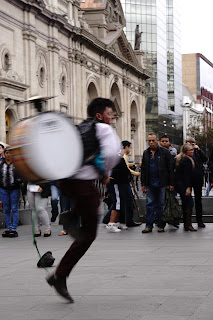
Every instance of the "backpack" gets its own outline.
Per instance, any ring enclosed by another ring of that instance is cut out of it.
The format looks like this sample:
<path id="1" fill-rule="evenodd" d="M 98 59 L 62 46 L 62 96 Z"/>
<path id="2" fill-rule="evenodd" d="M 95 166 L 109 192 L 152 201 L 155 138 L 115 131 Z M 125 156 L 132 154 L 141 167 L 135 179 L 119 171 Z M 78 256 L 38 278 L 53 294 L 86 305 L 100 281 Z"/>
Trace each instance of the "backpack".
<path id="1" fill-rule="evenodd" d="M 91 119 L 87 119 L 78 125 L 77 124 L 77 128 L 79 131 L 82 139 L 84 155 L 83 156 L 83 164 L 93 164 L 93 160 L 95 157 L 100 151 L 99 142 L 97 138 L 96 137 L 96 127 L 95 129 L 96 122 L 94 119 L 90 120 Z"/>

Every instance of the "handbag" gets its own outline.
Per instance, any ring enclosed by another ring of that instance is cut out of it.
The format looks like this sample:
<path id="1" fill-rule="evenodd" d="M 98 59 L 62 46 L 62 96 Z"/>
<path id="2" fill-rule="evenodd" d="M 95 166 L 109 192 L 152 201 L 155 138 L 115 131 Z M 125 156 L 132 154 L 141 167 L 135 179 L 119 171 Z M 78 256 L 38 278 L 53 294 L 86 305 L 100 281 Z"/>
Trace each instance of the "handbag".
<path id="1" fill-rule="evenodd" d="M 166 190 L 165 201 L 165 206 L 162 215 L 162 220 L 167 223 L 175 225 L 179 224 L 179 223 L 182 218 L 182 207 L 179 203 L 174 194 L 175 193 L 168 190 Z"/>

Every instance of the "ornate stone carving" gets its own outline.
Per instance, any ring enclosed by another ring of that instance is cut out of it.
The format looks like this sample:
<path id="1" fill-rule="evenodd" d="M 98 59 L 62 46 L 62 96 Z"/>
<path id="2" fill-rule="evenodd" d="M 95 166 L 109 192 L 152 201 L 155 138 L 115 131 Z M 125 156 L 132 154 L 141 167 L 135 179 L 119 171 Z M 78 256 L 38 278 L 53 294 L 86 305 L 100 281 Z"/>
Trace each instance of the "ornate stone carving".
<path id="1" fill-rule="evenodd" d="M 0 71 L 0 79 L 5 79 L 12 80 L 14 81 L 23 83 L 24 79 L 22 76 L 18 75 L 18 73 L 17 72 L 13 70 L 8 70 L 6 71 L 2 69 Z"/>
<path id="2" fill-rule="evenodd" d="M 82 11 L 78 14 L 80 15 L 78 16 L 81 28 L 82 28 L 91 33 L 92 35 L 93 33 L 93 32 L 89 26 L 86 20 Z"/>
<path id="3" fill-rule="evenodd" d="M 109 69 L 107 66 L 106 66 L 102 64 L 101 63 L 100 69 L 100 73 L 108 77 L 111 73 L 110 67 Z"/>
<path id="4" fill-rule="evenodd" d="M 31 3 L 34 3 L 42 7 L 43 9 L 45 6 L 45 4 L 43 0 L 31 0 Z"/>
<path id="5" fill-rule="evenodd" d="M 108 1 L 107 7 L 106 9 L 105 18 L 107 25 L 110 31 L 111 30 L 116 30 L 120 28 L 121 28 L 120 21 L 120 16 L 121 14 L 118 2 L 119 1 L 115 0 L 114 3 L 112 1 Z"/>
<path id="6" fill-rule="evenodd" d="M 98 73 L 100 70 L 99 66 L 98 66 L 94 64 L 93 63 L 93 68 L 94 72 Z"/>
<path id="7" fill-rule="evenodd" d="M 118 75 L 116 75 L 118 74 L 114 75 L 114 82 L 117 83 L 119 79 Z"/>

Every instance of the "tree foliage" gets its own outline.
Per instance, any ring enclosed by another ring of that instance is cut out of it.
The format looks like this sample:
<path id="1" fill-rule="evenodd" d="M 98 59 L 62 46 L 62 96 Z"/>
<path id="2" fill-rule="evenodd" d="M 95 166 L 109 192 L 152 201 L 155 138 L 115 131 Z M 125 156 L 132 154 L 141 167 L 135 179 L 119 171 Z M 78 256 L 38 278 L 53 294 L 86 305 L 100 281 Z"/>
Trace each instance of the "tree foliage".
<path id="1" fill-rule="evenodd" d="M 213 129 L 209 127 L 207 127 L 207 129 L 200 131 L 202 130 L 198 127 L 193 127 L 189 128 L 189 136 L 194 137 L 196 141 L 196 143 L 204 153 L 208 156 L 213 148 Z"/>

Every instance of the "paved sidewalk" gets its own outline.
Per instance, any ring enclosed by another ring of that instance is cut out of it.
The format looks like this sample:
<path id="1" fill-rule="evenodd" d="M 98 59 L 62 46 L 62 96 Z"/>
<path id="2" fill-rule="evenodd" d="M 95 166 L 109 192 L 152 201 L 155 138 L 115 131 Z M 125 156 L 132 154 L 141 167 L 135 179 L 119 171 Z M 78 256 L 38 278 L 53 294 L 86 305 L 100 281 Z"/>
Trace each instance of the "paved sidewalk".
<path id="1" fill-rule="evenodd" d="M 181 227 L 177 231 L 170 227 L 165 228 L 167 232 L 159 234 L 156 229 L 150 234 L 141 234 L 142 227 L 132 228 L 117 234 L 107 232 L 104 226 L 100 224 L 98 237 L 90 249 L 73 271 L 68 281 L 68 288 L 75 300 L 75 304 L 69 304 L 55 294 L 54 290 L 45 283 L 45 271 L 36 267 L 38 259 L 37 253 L 32 243 L 31 226 L 19 226 L 19 237 L 15 239 L 0 238 L 0 320 L 60 320 L 199 320 L 213 320 L 213 224 L 208 224 L 206 228 L 195 233 L 184 232 Z M 52 251 L 57 263 L 70 244 L 70 236 L 57 237 L 62 226 L 53 225 L 51 238 L 38 237 L 38 245 L 42 254 L 49 250 Z M 53 272 L 54 267 L 48 269 Z"/>

